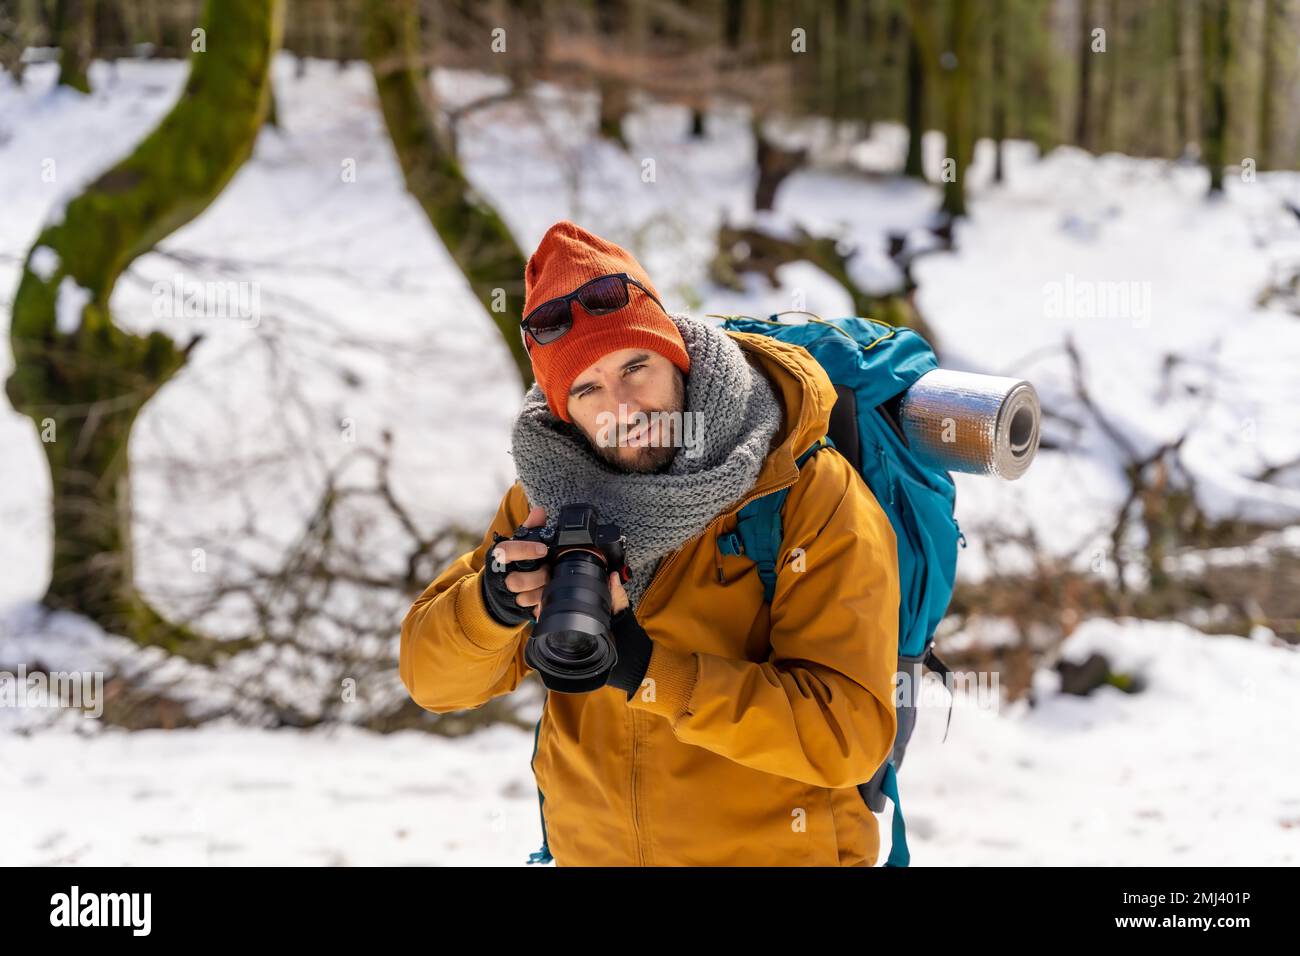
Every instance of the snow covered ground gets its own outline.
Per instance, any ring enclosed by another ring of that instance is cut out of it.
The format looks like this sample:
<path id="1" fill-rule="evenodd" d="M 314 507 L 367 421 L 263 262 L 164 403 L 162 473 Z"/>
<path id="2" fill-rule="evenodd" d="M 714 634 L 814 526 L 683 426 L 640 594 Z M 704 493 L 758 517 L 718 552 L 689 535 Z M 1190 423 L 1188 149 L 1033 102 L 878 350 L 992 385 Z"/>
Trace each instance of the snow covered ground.
<path id="1" fill-rule="evenodd" d="M 382 736 L 344 727 L 316 732 L 271 732 L 207 725 L 201 730 L 114 732 L 89 737 L 63 733 L 0 737 L 5 819 L 23 821 L 0 855 L 0 863 L 22 865 L 520 865 L 541 843 L 537 796 L 529 768 L 532 734 L 506 727 L 492 727 L 455 743 L 413 730 Z"/>
<path id="2" fill-rule="evenodd" d="M 1295 755 L 1300 713 L 1285 705 L 1300 678 L 1300 657 L 1264 642 L 1208 636 L 1176 624 L 1092 621 L 1075 633 L 1062 650 L 1069 660 L 1104 652 L 1121 672 L 1142 676 L 1147 689 L 1132 696 L 1107 685 L 1086 698 L 1059 694 L 1053 672 L 1038 673 L 1036 705 L 996 708 L 978 691 L 959 696 L 946 742 L 947 697 L 937 686 L 928 693 L 899 781 L 914 865 L 1300 865 L 1300 796 Z M 344 727 L 318 731 L 261 731 L 216 724 L 196 730 L 120 732 L 68 713 L 57 729 L 27 736 L 0 732 L 0 815 L 21 825 L 7 827 L 0 864 L 521 865 L 540 844 L 539 804 L 529 768 L 532 733 L 500 726 L 455 741 L 414 732 L 378 735 Z M 890 839 L 889 813 L 879 814 L 884 860 Z"/>
<path id="3" fill-rule="evenodd" d="M 124 328 L 205 335 L 186 369 L 145 408 L 131 446 L 142 535 L 136 560 L 145 590 L 165 605 L 166 585 L 190 575 L 196 542 L 242 545 L 240 523 L 251 501 L 269 539 L 290 541 L 314 503 L 325 472 L 358 447 L 379 447 L 390 430 L 397 491 L 422 523 L 483 525 L 512 476 L 507 435 L 519 394 L 505 350 L 401 183 L 364 68 L 312 62 L 301 79 L 287 57 L 275 63 L 281 129 L 262 133 L 254 156 L 210 209 L 134 265 L 115 290 L 113 311 Z M 1203 171 L 1163 162 L 1058 150 L 1046 157 L 1013 143 L 1005 186 L 988 184 L 989 150 L 972 170 L 972 219 L 958 230 L 958 250 L 918 260 L 919 304 L 955 367 L 1031 378 L 1055 413 L 1081 420 L 1060 348 L 1067 333 L 1077 343 L 1096 402 L 1139 450 L 1195 426 L 1184 456 L 1212 513 L 1296 521 L 1300 486 L 1264 486 L 1249 476 L 1299 454 L 1300 320 L 1255 300 L 1276 270 L 1300 258 L 1300 223 L 1279 201 L 1300 202 L 1300 174 L 1263 174 L 1253 183 L 1231 179 L 1225 202 L 1202 201 Z M 1073 634 L 1067 649 L 1101 646 L 1120 660 L 1141 654 L 1150 689 L 1130 697 L 1107 687 L 1086 700 L 1048 694 L 1039 707 L 992 714 L 962 706 L 942 747 L 943 709 L 925 712 L 901 779 L 916 863 L 1295 863 L 1300 832 L 1295 715 L 1287 702 L 1297 665 L 1293 650 L 1165 625 L 1095 621 Z M 272 733 L 234 727 L 126 734 L 91 731 L 0 732 L 0 818 L 25 821 L 0 849 L 0 862 L 520 863 L 539 843 L 528 734 L 503 727 L 461 740 L 340 730 Z M 850 311 L 845 291 L 808 265 L 785 266 L 780 289 L 712 290 L 704 274 L 720 218 L 748 216 L 753 160 L 744 114 L 719 108 L 703 141 L 689 140 L 685 111 L 651 104 L 629 121 L 630 154 L 590 138 L 592 99 L 546 88 L 529 104 L 509 102 L 473 113 L 459 131 L 464 166 L 528 250 L 555 219 L 569 217 L 634 249 L 673 309 L 764 314 L 795 306 L 834 316 Z M 181 63 L 95 64 L 91 97 L 52 89 L 53 66 L 33 66 L 21 91 L 0 76 L 0 313 L 6 320 L 24 256 L 51 209 L 130 148 L 167 110 L 185 78 Z M 959 570 L 973 580 L 985 571 L 977 527 L 1033 528 L 1046 549 L 1090 559 L 1125 493 L 1116 449 L 1086 420 L 1077 435 L 1053 425 L 1064 450 L 1042 452 L 1026 478 L 1012 484 L 959 475 L 958 516 L 972 541 Z M 48 576 L 47 474 L 35 429 L 0 398 L 0 667 L 23 664 L 43 637 L 45 658 L 103 665 L 112 639 L 72 627 L 33 631 L 31 608 Z M 794 175 L 779 192 L 776 220 L 839 233 L 859 247 L 855 275 L 876 289 L 895 277 L 885 251 L 889 232 L 917 233 L 939 203 L 936 189 L 892 178 L 813 169 Z M 157 317 L 154 283 L 243 280 L 260 292 L 256 323 Z M 883 126 L 856 157 L 868 169 L 897 166 L 900 131 Z M 439 93 L 456 103 L 495 89 L 490 78 L 440 73 Z M 0 378 L 12 359 L 0 348 Z"/>

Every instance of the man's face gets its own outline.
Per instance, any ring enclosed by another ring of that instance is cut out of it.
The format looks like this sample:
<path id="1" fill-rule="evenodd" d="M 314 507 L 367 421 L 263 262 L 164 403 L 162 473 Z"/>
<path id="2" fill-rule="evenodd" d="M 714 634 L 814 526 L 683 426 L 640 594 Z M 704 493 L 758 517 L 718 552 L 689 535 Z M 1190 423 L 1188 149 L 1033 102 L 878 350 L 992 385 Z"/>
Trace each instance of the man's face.
<path id="1" fill-rule="evenodd" d="M 625 471 L 649 473 L 661 470 L 670 463 L 680 442 L 680 427 L 672 427 L 671 421 L 680 422 L 685 400 L 684 376 L 675 365 L 657 352 L 642 348 L 630 348 L 608 353 L 576 377 L 568 395 L 567 412 L 574 425 L 581 429 L 599 456 L 610 464 Z"/>

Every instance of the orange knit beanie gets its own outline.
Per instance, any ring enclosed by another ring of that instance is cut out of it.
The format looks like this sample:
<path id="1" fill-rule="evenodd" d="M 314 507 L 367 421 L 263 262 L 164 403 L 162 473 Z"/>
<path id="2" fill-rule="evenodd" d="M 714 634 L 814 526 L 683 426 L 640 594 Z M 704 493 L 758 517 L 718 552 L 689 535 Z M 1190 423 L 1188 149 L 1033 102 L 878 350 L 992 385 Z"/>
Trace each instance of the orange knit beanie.
<path id="1" fill-rule="evenodd" d="M 634 286 L 629 286 L 629 305 L 605 315 L 589 315 L 576 301 L 571 303 L 573 325 L 563 336 L 542 346 L 524 332 L 534 374 L 554 416 L 570 422 L 567 411 L 568 392 L 577 376 L 607 353 L 628 348 L 648 348 L 671 360 L 683 373 L 689 372 L 690 360 L 680 331 L 662 308 Z M 528 262 L 525 272 L 525 315 L 545 301 L 570 293 L 589 280 L 605 275 L 627 273 L 659 297 L 643 268 L 628 251 L 585 230 L 569 220 L 561 220 L 550 227 Z"/>

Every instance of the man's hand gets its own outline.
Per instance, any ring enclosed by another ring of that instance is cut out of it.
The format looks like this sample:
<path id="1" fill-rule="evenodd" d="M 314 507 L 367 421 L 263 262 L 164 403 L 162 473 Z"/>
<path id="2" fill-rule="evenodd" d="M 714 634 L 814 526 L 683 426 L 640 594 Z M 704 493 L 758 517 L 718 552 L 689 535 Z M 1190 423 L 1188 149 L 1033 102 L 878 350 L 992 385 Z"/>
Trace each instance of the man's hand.
<path id="1" fill-rule="evenodd" d="M 617 572 L 611 572 L 609 582 L 611 592 L 612 606 L 612 614 L 616 615 L 629 606 L 629 599 L 622 585 L 620 574 Z"/>
<path id="2" fill-rule="evenodd" d="M 484 598 L 491 613 L 501 623 L 516 625 L 526 622 L 530 616 L 536 620 L 540 612 L 542 591 L 550 577 L 549 568 L 544 565 L 532 571 L 510 570 L 508 566 L 515 562 L 540 559 L 547 554 L 547 546 L 539 542 L 513 539 L 507 539 L 497 543 L 489 553 L 489 562 L 484 571 Z M 529 528 L 542 527 L 546 520 L 546 511 L 534 505 L 521 526 Z"/>
<path id="3" fill-rule="evenodd" d="M 647 670 L 653 650 L 653 642 L 637 620 L 623 586 L 619 573 L 613 572 L 609 577 L 612 602 L 611 633 L 619 656 L 607 679 L 607 684 L 625 691 L 629 700 L 639 690 Z"/>

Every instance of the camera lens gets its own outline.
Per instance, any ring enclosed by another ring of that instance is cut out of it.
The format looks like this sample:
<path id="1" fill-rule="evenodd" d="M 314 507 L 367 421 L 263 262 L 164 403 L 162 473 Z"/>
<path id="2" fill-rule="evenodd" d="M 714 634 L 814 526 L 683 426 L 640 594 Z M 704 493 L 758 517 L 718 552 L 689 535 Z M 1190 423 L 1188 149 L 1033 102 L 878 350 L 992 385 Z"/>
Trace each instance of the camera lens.
<path id="1" fill-rule="evenodd" d="M 605 559 L 599 552 L 577 547 L 561 551 L 552 564 L 551 577 L 543 592 L 541 613 L 534 627 L 525 650 L 525 662 L 538 671 L 549 689 L 572 693 L 586 692 L 604 686 L 609 671 L 617 660 L 614 644 L 608 632 L 612 608 Z"/>
<path id="2" fill-rule="evenodd" d="M 548 635 L 549 646 L 556 659 L 565 661 L 571 664 L 580 664 L 588 659 L 597 652 L 597 642 L 593 636 L 576 631 L 563 631 Z"/>

